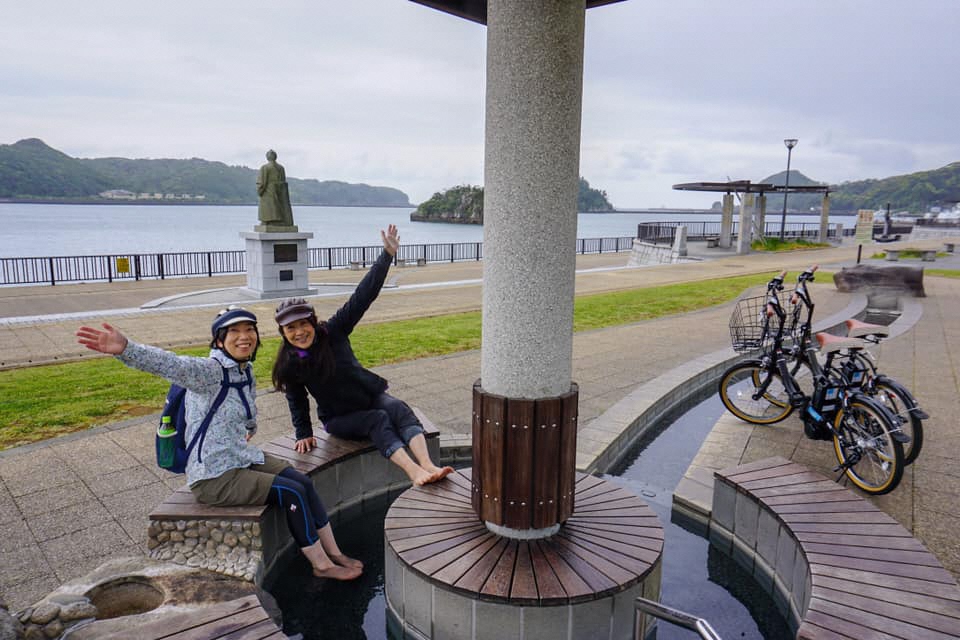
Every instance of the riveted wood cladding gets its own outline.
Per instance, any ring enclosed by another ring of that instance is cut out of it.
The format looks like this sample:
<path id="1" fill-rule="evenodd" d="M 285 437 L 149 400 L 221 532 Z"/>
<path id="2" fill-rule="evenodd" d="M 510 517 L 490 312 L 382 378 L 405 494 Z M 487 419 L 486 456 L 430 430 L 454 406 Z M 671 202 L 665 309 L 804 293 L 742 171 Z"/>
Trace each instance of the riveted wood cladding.
<path id="1" fill-rule="evenodd" d="M 484 392 L 479 380 L 473 387 L 473 418 L 472 427 L 473 449 L 472 505 L 481 520 L 513 529 L 543 529 L 565 521 L 572 514 L 575 477 L 578 386 L 572 383 L 569 392 L 560 396 L 534 399 L 524 398 L 509 398 Z"/>

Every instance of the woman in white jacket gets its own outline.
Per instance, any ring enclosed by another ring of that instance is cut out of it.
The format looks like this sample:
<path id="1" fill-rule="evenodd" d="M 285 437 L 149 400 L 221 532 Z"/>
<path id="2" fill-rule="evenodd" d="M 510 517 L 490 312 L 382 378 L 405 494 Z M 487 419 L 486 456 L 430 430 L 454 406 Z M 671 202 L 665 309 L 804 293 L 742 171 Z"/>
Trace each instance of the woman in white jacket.
<path id="1" fill-rule="evenodd" d="M 292 468 L 284 461 L 270 456 L 249 442 L 256 431 L 255 385 L 250 367 L 260 343 L 255 314 L 238 307 L 229 307 L 219 313 L 211 327 L 211 352 L 208 358 L 182 356 L 154 347 L 135 343 L 107 323 L 100 329 L 83 326 L 77 332 L 78 342 L 90 349 L 115 356 L 128 366 L 160 376 L 187 389 L 185 400 L 186 442 L 190 441 L 226 381 L 230 387 L 226 397 L 211 419 L 206 434 L 190 453 L 186 468 L 187 481 L 198 502 L 219 506 L 276 504 L 284 510 L 291 533 L 310 563 L 316 576 L 344 580 L 354 579 L 362 573 L 362 563 L 343 554 L 337 544 L 325 510 L 309 478 Z"/>

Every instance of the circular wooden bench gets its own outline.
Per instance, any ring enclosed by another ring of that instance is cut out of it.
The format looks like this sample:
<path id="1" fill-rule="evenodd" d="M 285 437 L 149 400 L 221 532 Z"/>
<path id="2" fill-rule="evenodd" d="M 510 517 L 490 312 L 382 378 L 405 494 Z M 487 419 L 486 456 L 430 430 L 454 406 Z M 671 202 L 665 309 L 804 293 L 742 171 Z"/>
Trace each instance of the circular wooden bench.
<path id="1" fill-rule="evenodd" d="M 393 502 L 385 521 L 385 589 L 389 612 L 388 623 L 418 637 L 443 638 L 467 637 L 484 638 L 519 637 L 520 617 L 526 638 L 584 638 L 595 632 L 599 616 L 608 616 L 613 638 L 633 638 L 634 601 L 637 596 L 658 599 L 664 529 L 653 511 L 642 499 L 610 482 L 584 474 L 577 474 L 574 512 L 554 537 L 529 540 L 508 539 L 489 532 L 471 507 L 471 469 L 455 473 L 442 483 L 408 489 Z"/>

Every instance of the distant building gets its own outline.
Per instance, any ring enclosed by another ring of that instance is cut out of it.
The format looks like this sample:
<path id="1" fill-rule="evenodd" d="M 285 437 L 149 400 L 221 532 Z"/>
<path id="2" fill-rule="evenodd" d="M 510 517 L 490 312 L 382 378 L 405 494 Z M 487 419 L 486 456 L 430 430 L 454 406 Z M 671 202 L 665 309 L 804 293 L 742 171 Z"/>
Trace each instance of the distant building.
<path id="1" fill-rule="evenodd" d="M 105 191 L 99 193 L 100 197 L 108 199 L 117 199 L 132 200 L 137 198 L 137 194 L 126 190 L 114 189 Z"/>

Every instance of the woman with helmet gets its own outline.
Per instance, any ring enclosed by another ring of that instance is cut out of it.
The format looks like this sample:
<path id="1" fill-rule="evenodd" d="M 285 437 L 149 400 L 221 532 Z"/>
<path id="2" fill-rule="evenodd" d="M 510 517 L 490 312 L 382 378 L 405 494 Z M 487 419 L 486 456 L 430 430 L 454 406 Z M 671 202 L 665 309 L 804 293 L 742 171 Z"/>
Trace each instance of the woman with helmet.
<path id="1" fill-rule="evenodd" d="M 384 249 L 347 302 L 327 321 L 318 321 L 314 308 L 302 298 L 287 299 L 277 307 L 275 316 L 283 341 L 273 368 L 273 386 L 285 393 L 292 417 L 298 453 L 308 452 L 317 445 L 310 418 L 308 394 L 316 400 L 318 416 L 328 434 L 347 439 L 371 439 L 382 455 L 400 467 L 417 486 L 440 480 L 453 471 L 452 467 L 438 467 L 430 458 L 422 425 L 408 405 L 386 393 L 388 381 L 361 366 L 352 349 L 349 335 L 380 292 L 393 258 L 399 247 L 399 235 L 395 225 L 381 232 Z M 405 445 L 413 454 L 413 458 L 404 450 Z"/>
<path id="2" fill-rule="evenodd" d="M 187 481 L 197 502 L 218 506 L 277 504 L 284 510 L 291 533 L 310 563 L 316 576 L 344 580 L 354 579 L 362 573 L 362 563 L 343 554 L 336 543 L 326 512 L 309 478 L 293 469 L 284 461 L 268 455 L 248 442 L 257 431 L 254 381 L 251 368 L 260 344 L 256 315 L 240 307 L 232 306 L 221 311 L 211 325 L 211 352 L 208 358 L 184 356 L 129 340 L 111 325 L 104 323 L 101 329 L 84 326 L 77 331 L 78 342 L 92 350 L 113 355 L 126 365 L 164 378 L 187 389 L 185 398 L 186 440 L 190 441 L 224 385 L 229 385 L 226 397 L 213 415 L 202 442 L 191 451 L 186 466 Z"/>

